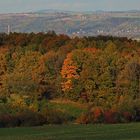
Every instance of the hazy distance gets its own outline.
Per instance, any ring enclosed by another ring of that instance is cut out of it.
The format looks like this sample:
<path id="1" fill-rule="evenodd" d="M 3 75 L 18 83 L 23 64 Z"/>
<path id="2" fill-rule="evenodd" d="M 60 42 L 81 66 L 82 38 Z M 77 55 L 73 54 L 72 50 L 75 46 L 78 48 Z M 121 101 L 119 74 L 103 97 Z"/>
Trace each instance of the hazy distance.
<path id="1" fill-rule="evenodd" d="M 44 9 L 55 9 L 59 10 L 76 11 L 95 11 L 99 10 L 112 11 L 121 11 L 136 10 L 140 10 L 140 0 L 1 0 L 0 3 L 0 13 L 16 13 L 29 12 L 36 11 Z"/>

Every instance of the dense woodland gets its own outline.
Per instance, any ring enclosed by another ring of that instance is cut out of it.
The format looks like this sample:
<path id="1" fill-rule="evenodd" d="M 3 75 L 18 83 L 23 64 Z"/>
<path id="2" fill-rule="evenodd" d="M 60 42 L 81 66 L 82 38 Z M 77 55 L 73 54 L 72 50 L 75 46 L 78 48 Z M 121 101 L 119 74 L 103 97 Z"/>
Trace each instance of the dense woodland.
<path id="1" fill-rule="evenodd" d="M 45 124 L 73 122 L 80 123 L 114 123 L 121 122 L 140 121 L 140 42 L 135 41 L 124 37 L 123 38 L 107 36 L 89 37 L 78 37 L 72 38 L 66 35 L 58 35 L 51 31 L 47 33 L 40 33 L 36 34 L 32 33 L 28 34 L 24 33 L 20 33 L 0 34 L 0 127 L 13 126 L 40 125 Z M 77 118 L 59 109 L 48 109 L 48 102 L 52 99 L 61 99 L 88 105 L 88 109 L 85 113 L 81 113 Z"/>

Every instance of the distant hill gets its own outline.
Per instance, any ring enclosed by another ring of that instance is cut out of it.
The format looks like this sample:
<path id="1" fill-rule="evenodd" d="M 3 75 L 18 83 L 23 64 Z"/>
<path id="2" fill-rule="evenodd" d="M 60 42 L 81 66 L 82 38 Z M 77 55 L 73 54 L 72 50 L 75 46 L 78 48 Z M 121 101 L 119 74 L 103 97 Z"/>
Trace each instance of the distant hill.
<path id="1" fill-rule="evenodd" d="M 58 10 L 53 10 L 49 9 L 51 10 L 42 10 L 35 12 L 30 13 L 6 14 L 0 14 L 0 32 L 7 32 L 7 28 L 9 24 L 10 28 L 10 31 L 15 32 L 46 32 L 50 30 L 54 30 L 58 33 L 64 33 L 70 35 L 77 35 L 81 36 L 88 35 L 106 35 L 121 36 L 125 36 L 135 38 L 140 38 L 140 11 L 135 10 L 122 12 L 124 11 L 113 12 L 113 11 L 108 12 L 104 11 L 97 11 L 91 12 L 93 11 L 81 12 L 64 11 Z"/>

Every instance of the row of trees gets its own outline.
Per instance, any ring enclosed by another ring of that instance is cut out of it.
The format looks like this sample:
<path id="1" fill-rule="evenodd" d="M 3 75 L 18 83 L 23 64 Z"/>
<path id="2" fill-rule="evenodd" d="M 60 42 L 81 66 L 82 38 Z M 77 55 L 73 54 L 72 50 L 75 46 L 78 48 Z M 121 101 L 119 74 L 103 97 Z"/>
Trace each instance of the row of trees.
<path id="1" fill-rule="evenodd" d="M 94 106 L 103 108 L 104 109 L 116 109 L 123 111 L 133 112 L 140 108 L 140 43 L 126 38 L 110 37 L 102 37 L 104 36 L 95 37 L 71 38 L 65 35 L 56 35 L 53 31 L 46 34 L 40 33 L 36 34 L 32 33 L 31 34 L 13 33 L 9 35 L 4 34 L 0 34 L 0 98 L 2 103 L 7 104 L 13 104 L 19 107 L 27 107 L 36 111 L 37 111 L 33 105 L 34 100 L 40 102 L 44 99 L 60 98 L 67 98 L 71 100 L 90 103 Z"/>

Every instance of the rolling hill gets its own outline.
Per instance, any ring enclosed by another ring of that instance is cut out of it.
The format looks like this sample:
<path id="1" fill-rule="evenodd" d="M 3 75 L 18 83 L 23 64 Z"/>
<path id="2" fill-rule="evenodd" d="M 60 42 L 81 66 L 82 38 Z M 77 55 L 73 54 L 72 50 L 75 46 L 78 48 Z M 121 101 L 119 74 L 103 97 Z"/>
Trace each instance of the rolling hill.
<path id="1" fill-rule="evenodd" d="M 99 11 L 93 12 L 76 12 L 68 11 L 48 10 L 41 10 L 39 11 L 30 13 L 26 13 L 4 14 L 0 14 L 0 32 L 7 32 L 7 26 L 10 25 L 10 31 L 13 32 L 46 32 L 50 30 L 54 30 L 58 33 L 64 33 L 70 35 L 76 35 L 80 36 L 91 35 L 106 35 L 121 36 L 125 36 L 133 38 L 140 38 L 140 11 L 112 12 Z"/>

